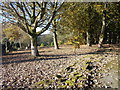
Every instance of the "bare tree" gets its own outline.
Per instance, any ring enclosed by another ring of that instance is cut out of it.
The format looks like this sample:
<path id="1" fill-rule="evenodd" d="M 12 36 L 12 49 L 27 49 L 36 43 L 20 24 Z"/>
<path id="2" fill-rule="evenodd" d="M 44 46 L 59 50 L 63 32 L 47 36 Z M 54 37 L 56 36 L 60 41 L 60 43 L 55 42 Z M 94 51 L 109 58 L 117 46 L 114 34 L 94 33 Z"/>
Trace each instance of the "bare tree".
<path id="1" fill-rule="evenodd" d="M 52 21 L 56 15 L 57 12 L 61 7 L 63 3 L 61 2 L 57 3 L 59 2 L 3 2 L 0 7 L 2 10 L 3 11 L 2 16 L 7 19 L 6 21 L 16 25 L 19 27 L 30 36 L 31 40 L 31 53 L 34 57 L 35 56 L 39 55 L 37 47 L 37 37 L 47 30 L 51 24 L 52 22 Z M 41 30 L 37 32 L 36 30 L 38 26 L 39 28 L 40 26 Z"/>

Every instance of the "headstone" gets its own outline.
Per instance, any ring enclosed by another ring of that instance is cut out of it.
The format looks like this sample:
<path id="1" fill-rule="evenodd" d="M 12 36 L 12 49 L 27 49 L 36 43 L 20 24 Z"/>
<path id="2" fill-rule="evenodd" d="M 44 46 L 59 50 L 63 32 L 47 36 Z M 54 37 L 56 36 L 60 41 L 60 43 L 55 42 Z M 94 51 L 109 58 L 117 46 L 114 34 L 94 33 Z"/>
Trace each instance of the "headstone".
<path id="1" fill-rule="evenodd" d="M 20 48 L 20 44 L 18 43 L 16 43 L 16 48 Z"/>
<path id="2" fill-rule="evenodd" d="M 28 48 L 29 47 L 24 48 L 27 50 Z"/>
<path id="3" fill-rule="evenodd" d="M 10 43 L 11 42 L 7 41 L 7 47 L 6 47 L 9 52 L 10 50 L 11 46 L 10 48 Z"/>
<path id="4" fill-rule="evenodd" d="M 2 56 L 2 44 L 0 42 L 0 56 Z"/>
<path id="5" fill-rule="evenodd" d="M 2 44 L 2 55 L 5 55 L 6 53 L 6 48 L 5 44 Z"/>

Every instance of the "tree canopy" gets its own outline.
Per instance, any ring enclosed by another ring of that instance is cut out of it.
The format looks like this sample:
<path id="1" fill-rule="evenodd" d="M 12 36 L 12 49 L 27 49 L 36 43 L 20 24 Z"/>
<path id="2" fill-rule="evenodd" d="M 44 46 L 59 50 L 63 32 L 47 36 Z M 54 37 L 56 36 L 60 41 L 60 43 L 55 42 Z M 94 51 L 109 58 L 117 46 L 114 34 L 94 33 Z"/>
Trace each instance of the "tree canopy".
<path id="1" fill-rule="evenodd" d="M 59 22 L 60 22 L 60 26 L 61 28 L 59 30 L 59 34 L 62 33 L 61 35 L 63 35 L 67 36 L 68 40 L 72 39 L 72 42 L 75 41 L 83 43 L 83 44 L 88 43 L 94 44 L 98 44 L 98 43 L 100 39 L 101 33 L 103 37 L 103 44 L 104 43 L 110 43 L 108 39 L 112 40 L 114 43 L 116 42 L 117 43 L 119 40 L 117 37 L 119 37 L 119 35 L 115 32 L 119 32 L 120 31 L 116 28 L 119 28 L 119 26 L 115 26 L 119 24 L 120 15 L 118 14 L 120 13 L 119 10 L 120 3 L 119 2 L 113 3 L 115 2 L 105 2 L 107 3 L 100 2 L 96 2 L 82 3 L 70 2 L 68 3 L 64 3 L 63 7 L 61 9 L 61 18 Z M 105 24 L 106 22 L 106 28 L 104 32 L 102 34 L 101 32 L 103 24 L 102 24 L 104 13 L 106 13 L 106 19 Z M 103 36 L 103 34 L 107 34 L 105 35 Z M 113 37 L 109 37 L 112 35 Z M 115 40 L 115 37 L 117 41 L 117 42 L 116 41 Z M 106 8 L 105 6 L 106 3 Z M 114 38 L 114 40 L 111 39 L 113 39 Z"/>
<path id="2" fill-rule="evenodd" d="M 31 38 L 31 54 L 35 56 L 38 55 L 37 44 L 37 37 L 47 30 L 50 26 L 52 21 L 56 15 L 57 12 L 60 8 L 62 4 L 60 3 L 62 2 L 3 2 L 0 7 L 2 11 L 3 11 L 2 16 L 7 19 L 6 21 L 8 22 L 16 25 L 20 28 L 25 32 L 28 33 Z M 36 30 L 38 26 L 39 28 L 40 26 L 41 30 L 37 32 Z"/>

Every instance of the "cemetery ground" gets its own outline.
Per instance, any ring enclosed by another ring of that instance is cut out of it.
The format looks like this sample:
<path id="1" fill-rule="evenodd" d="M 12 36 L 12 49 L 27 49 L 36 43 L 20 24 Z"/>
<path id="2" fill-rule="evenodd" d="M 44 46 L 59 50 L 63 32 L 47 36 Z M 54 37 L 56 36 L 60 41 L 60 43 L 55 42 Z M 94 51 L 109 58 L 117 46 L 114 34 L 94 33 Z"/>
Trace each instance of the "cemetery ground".
<path id="1" fill-rule="evenodd" d="M 118 57 L 120 53 L 120 49 L 118 46 L 114 45 L 104 45 L 104 48 L 98 48 L 96 44 L 91 47 L 89 47 L 85 45 L 81 45 L 79 49 L 74 49 L 73 46 L 69 45 L 63 45 L 65 46 L 60 46 L 60 49 L 56 50 L 52 47 L 47 48 L 40 48 L 39 51 L 40 56 L 36 57 L 32 57 L 30 51 L 31 50 L 15 51 L 12 52 L 7 55 L 2 56 L 2 62 L 0 65 L 3 68 L 0 68 L 2 72 L 2 76 L 1 83 L 2 88 L 54 88 L 82 88 L 94 87 L 101 88 L 118 88 L 118 84 L 119 78 L 118 69 L 119 59 Z"/>

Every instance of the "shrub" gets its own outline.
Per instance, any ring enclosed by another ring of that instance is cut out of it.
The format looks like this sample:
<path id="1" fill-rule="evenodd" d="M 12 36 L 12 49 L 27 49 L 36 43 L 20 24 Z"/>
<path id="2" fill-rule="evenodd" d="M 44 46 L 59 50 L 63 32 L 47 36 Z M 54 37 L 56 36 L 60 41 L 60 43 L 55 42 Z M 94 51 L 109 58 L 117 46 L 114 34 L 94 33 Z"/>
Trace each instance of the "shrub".
<path id="1" fill-rule="evenodd" d="M 44 43 L 41 43 L 40 47 L 44 47 Z"/>
<path id="2" fill-rule="evenodd" d="M 58 44 L 61 45 L 63 44 L 63 41 L 59 41 Z"/>
<path id="3" fill-rule="evenodd" d="M 54 46 L 54 42 L 51 42 L 50 46 Z"/>

